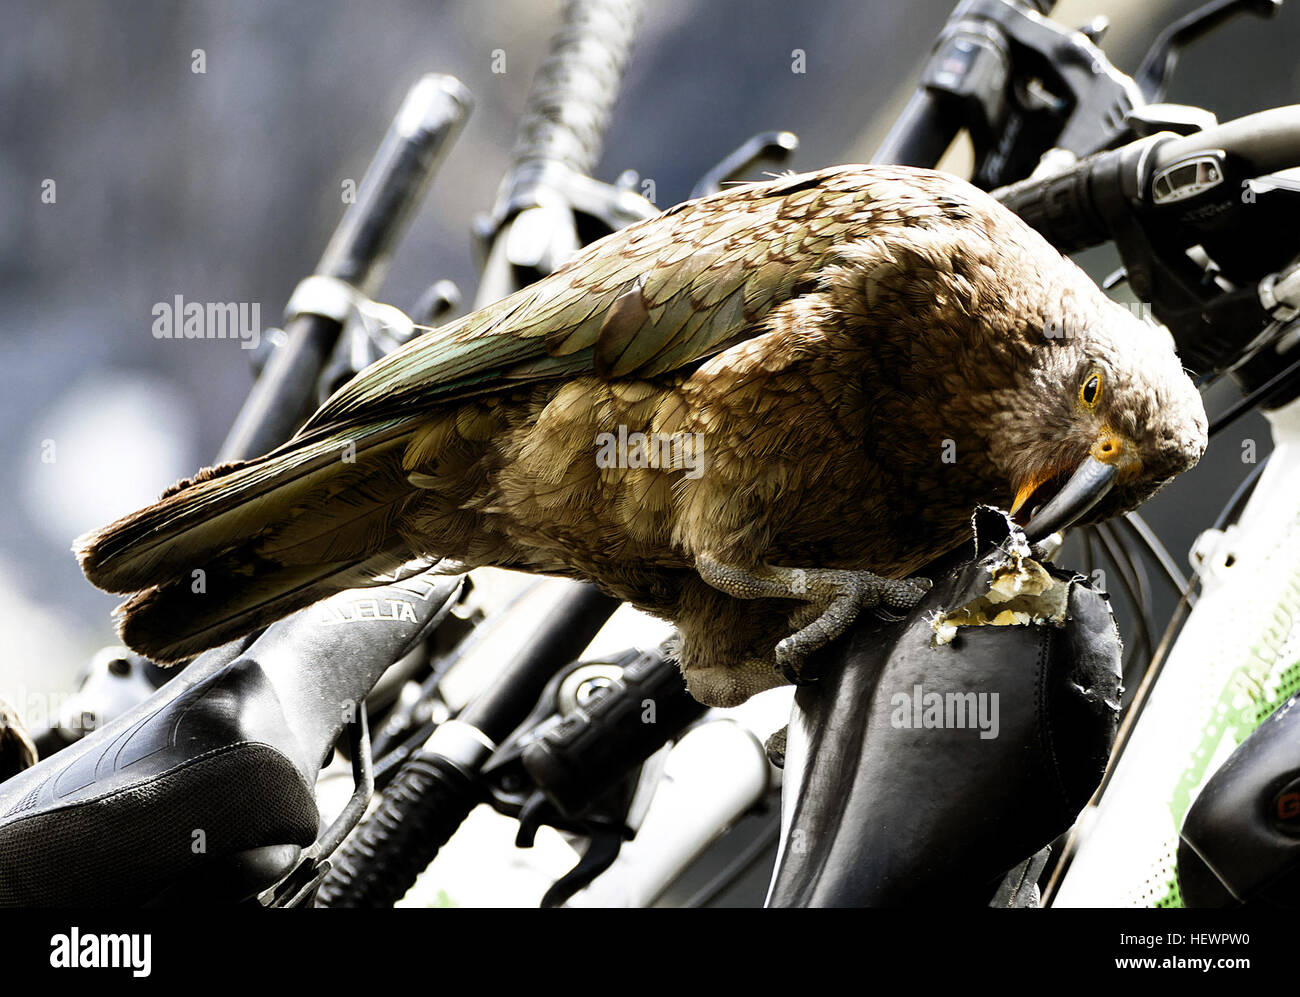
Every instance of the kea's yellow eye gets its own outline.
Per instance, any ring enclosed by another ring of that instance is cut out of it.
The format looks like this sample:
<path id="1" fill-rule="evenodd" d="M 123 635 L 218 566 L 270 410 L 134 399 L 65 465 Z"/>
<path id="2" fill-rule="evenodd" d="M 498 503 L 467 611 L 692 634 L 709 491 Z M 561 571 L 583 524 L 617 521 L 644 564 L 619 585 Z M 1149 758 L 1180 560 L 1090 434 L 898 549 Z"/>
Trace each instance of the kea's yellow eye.
<path id="1" fill-rule="evenodd" d="M 1085 379 L 1080 388 L 1079 397 L 1080 401 L 1086 408 L 1091 409 L 1095 408 L 1101 398 L 1103 389 L 1103 380 L 1100 371 L 1093 371 Z"/>

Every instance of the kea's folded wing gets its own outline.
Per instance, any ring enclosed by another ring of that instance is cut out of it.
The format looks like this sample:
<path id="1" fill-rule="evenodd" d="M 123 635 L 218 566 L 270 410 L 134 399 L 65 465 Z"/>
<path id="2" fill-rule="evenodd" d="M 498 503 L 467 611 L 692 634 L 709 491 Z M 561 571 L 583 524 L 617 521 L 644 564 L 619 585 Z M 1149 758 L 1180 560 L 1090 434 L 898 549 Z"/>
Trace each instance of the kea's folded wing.
<path id="1" fill-rule="evenodd" d="M 301 435 L 310 436 L 347 424 L 418 410 L 425 405 L 506 389 L 513 385 L 593 373 L 608 378 L 651 377 L 688 366 L 755 334 L 757 325 L 772 308 L 803 290 L 814 278 L 848 228 L 869 218 L 873 186 L 858 167 L 842 167 L 740 187 L 679 205 L 600 240 L 547 278 L 413 342 L 363 371 L 344 386 L 308 421 Z"/>

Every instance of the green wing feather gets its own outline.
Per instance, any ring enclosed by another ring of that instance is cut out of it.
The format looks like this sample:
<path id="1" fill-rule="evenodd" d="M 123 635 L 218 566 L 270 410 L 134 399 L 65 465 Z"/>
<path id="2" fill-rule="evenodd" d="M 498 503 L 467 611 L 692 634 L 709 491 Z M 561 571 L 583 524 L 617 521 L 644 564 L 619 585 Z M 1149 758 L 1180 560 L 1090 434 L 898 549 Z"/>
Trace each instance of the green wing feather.
<path id="1" fill-rule="evenodd" d="M 593 373 L 609 378 L 648 378 L 692 365 L 754 334 L 761 319 L 822 267 L 851 224 L 869 222 L 873 178 L 884 178 L 886 170 L 868 167 L 839 167 L 735 188 L 684 203 L 602 239 L 546 279 L 415 341 L 363 371 L 329 399 L 304 427 L 299 440 L 349 424 L 418 411 L 421 406 L 507 389 L 521 384 Z"/>

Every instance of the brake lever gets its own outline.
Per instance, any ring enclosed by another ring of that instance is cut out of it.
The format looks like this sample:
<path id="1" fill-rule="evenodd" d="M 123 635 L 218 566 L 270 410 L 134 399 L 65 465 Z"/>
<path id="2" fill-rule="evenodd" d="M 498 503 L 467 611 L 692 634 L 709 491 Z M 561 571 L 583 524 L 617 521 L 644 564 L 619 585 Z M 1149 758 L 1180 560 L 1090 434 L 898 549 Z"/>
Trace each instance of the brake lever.
<path id="1" fill-rule="evenodd" d="M 1154 103 L 1162 100 L 1170 78 L 1183 48 L 1206 35 L 1237 15 L 1247 13 L 1266 19 L 1274 16 L 1281 7 L 1283 0 L 1213 0 L 1171 24 L 1159 35 L 1148 51 L 1134 78 L 1139 89 L 1147 101 Z"/>
<path id="2" fill-rule="evenodd" d="M 492 253 L 501 252 L 508 266 L 521 274 L 516 282 L 520 287 L 554 271 L 585 244 L 640 220 L 655 216 L 660 209 L 635 190 L 637 175 L 627 170 L 614 184 L 598 181 L 557 160 L 530 161 L 514 169 L 505 179 L 491 212 L 477 217 L 472 225 L 480 265 L 485 271 Z M 478 290 L 474 307 L 481 307 L 512 289 L 489 281 Z"/>
<path id="3" fill-rule="evenodd" d="M 318 379 L 317 390 L 318 400 L 321 404 L 345 383 L 362 370 L 411 341 L 421 331 L 410 316 L 394 306 L 373 301 L 351 288 L 342 288 L 349 300 L 342 331 L 327 364 Z M 330 278 L 314 276 L 301 283 L 292 300 L 298 302 L 317 292 L 315 282 L 327 282 Z"/>
<path id="4" fill-rule="evenodd" d="M 746 140 L 703 175 L 690 192 L 691 199 L 719 192 L 726 183 L 738 180 L 761 162 L 769 162 L 782 167 L 798 147 L 798 138 L 794 133 L 787 131 L 769 131 L 759 133 Z"/>
<path id="5" fill-rule="evenodd" d="M 1072 31 L 1008 0 L 964 0 L 940 36 L 921 78 L 921 88 L 957 108 L 961 122 L 970 132 L 976 151 L 976 167 L 971 181 L 986 190 L 1026 177 L 1051 149 L 1075 161 L 1126 140 L 1125 118 L 1131 109 L 1145 103 L 1135 83 L 1112 64 L 1096 43 L 1106 28 L 1096 21 Z"/>

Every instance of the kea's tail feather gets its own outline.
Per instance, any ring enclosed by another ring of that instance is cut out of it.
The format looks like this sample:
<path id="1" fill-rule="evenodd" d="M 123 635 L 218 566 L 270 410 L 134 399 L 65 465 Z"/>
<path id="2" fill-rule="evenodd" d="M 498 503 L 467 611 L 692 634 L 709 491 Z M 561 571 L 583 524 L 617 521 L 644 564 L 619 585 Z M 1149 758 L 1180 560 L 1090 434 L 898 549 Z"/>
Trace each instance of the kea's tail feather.
<path id="1" fill-rule="evenodd" d="M 293 441 L 262 458 L 209 469 L 167 491 L 158 502 L 78 539 L 73 547 L 86 577 L 104 590 L 134 594 L 116 611 L 119 631 L 125 644 L 160 663 L 173 662 L 239 637 L 340 590 L 374 583 L 375 576 L 391 572 L 415 555 L 390 528 L 417 490 L 408 481 L 401 461 L 410 430 L 410 420 L 396 419 Z"/>
<path id="2" fill-rule="evenodd" d="M 249 578 L 240 565 L 207 572 L 201 587 L 187 578 L 180 578 L 135 594 L 114 612 L 122 642 L 154 661 L 165 664 L 179 661 L 259 629 L 338 591 L 374 584 L 377 576 L 394 571 L 411 558 L 408 552 L 383 553 L 367 561 L 283 568 Z"/>

